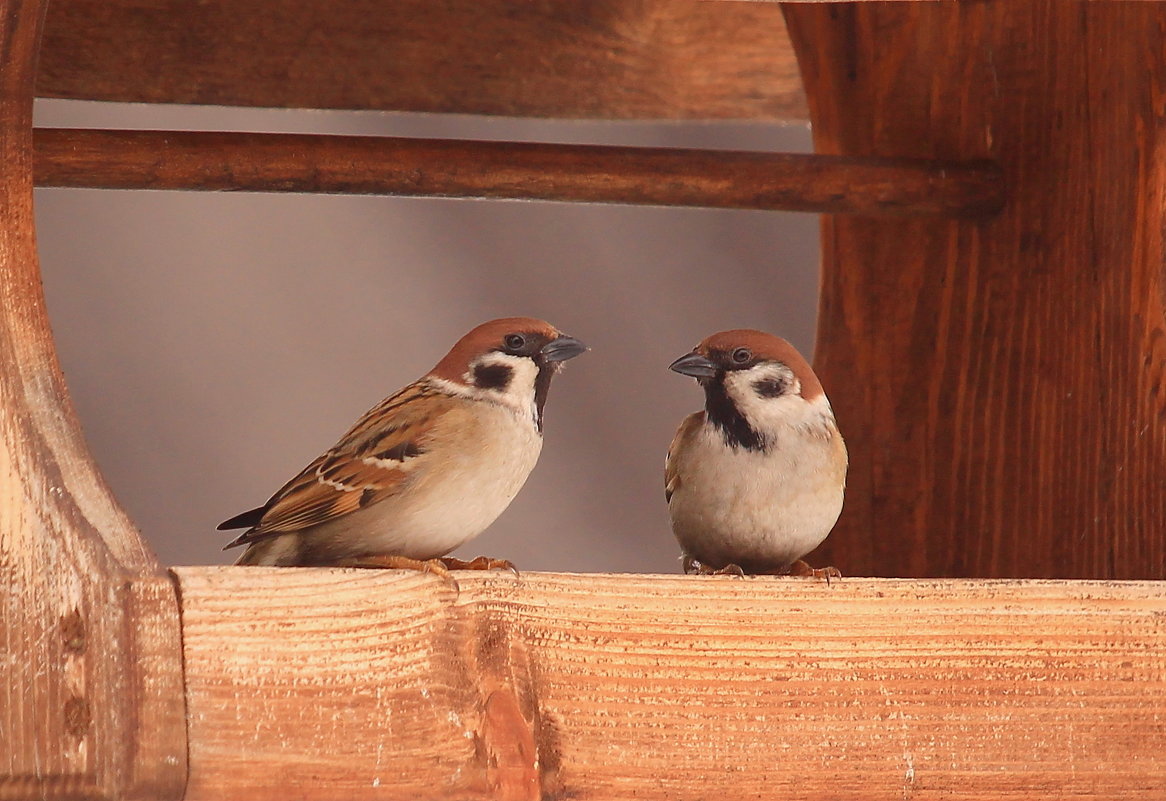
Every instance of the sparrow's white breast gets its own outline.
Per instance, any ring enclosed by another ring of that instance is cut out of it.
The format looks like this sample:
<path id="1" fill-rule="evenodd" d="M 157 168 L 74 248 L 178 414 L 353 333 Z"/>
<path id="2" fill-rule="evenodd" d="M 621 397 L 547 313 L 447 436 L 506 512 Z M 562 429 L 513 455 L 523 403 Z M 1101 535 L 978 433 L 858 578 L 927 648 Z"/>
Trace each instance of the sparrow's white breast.
<path id="1" fill-rule="evenodd" d="M 846 460 L 845 449 L 838 431 L 785 426 L 776 431 L 771 447 L 763 452 L 728 446 L 721 432 L 707 421 L 695 428 L 672 456 L 677 480 L 669 505 L 673 529 L 684 552 L 714 566 L 755 563 L 783 567 L 808 553 L 828 535 L 842 508 Z"/>
<path id="2" fill-rule="evenodd" d="M 492 403 L 466 400 L 436 426 L 426 452 L 416 457 L 416 466 L 409 465 L 409 482 L 400 492 L 368 507 L 303 533 L 304 545 L 336 559 L 373 554 L 393 554 L 421 560 L 444 555 L 481 533 L 503 512 L 521 488 L 538 460 L 543 440 L 529 415 L 517 414 L 508 407 Z"/>

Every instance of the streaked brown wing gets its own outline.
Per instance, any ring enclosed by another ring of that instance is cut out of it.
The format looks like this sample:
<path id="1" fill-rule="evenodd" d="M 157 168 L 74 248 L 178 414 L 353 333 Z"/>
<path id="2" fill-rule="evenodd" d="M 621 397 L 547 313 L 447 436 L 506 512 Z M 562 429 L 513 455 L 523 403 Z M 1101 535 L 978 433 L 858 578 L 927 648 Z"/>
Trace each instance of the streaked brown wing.
<path id="1" fill-rule="evenodd" d="M 693 413 L 684 419 L 677 431 L 669 447 L 666 458 L 665 471 L 665 490 L 666 502 L 671 500 L 672 495 L 680 485 L 676 455 L 679 449 L 686 440 L 691 437 L 703 422 L 706 414 L 702 411 Z"/>
<path id="2" fill-rule="evenodd" d="M 424 467 L 425 454 L 438 421 L 453 408 L 457 400 L 424 384 L 414 384 L 387 398 L 360 418 L 332 449 L 314 461 L 270 499 L 258 524 L 231 544 L 242 544 L 275 535 L 305 529 L 339 518 L 392 496 L 403 488 L 411 475 Z"/>

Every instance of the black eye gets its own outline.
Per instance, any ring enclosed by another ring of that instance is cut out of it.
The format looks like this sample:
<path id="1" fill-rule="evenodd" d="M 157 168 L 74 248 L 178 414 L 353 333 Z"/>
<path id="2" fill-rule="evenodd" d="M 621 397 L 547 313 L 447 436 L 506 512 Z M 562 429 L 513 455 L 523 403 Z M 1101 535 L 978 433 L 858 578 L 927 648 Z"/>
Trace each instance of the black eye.
<path id="1" fill-rule="evenodd" d="M 504 342 L 506 349 L 513 352 L 520 351 L 526 344 L 526 338 L 520 334 L 510 334 L 505 337 Z"/>
<path id="2" fill-rule="evenodd" d="M 747 348 L 742 347 L 734 350 L 731 357 L 734 362 L 738 364 L 744 364 L 752 359 L 752 352 Z"/>

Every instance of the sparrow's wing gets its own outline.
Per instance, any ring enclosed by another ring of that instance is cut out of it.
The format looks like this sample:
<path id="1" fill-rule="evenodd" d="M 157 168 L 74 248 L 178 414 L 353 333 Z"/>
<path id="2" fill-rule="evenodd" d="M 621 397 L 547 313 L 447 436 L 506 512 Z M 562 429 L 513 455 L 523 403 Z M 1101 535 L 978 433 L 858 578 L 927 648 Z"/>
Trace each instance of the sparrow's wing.
<path id="1" fill-rule="evenodd" d="M 436 425 L 458 403 L 455 399 L 424 384 L 413 384 L 383 401 L 364 415 L 334 447 L 318 458 L 276 493 L 262 509 L 263 513 L 257 524 L 226 547 L 231 547 L 318 525 L 367 507 L 401 491 L 411 475 L 424 468 L 426 453 Z"/>
<path id="2" fill-rule="evenodd" d="M 694 435 L 705 420 L 705 412 L 694 412 L 683 420 L 668 449 L 665 466 L 665 490 L 666 502 L 670 501 L 673 494 L 680 485 L 677 455 L 686 441 Z"/>

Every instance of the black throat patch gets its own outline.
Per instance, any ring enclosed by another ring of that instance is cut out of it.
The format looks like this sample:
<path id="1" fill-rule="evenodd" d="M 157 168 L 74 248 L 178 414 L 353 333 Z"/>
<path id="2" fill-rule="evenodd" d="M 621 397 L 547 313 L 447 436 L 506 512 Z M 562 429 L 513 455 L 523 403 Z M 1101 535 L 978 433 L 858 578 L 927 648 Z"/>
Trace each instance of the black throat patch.
<path id="1" fill-rule="evenodd" d="M 721 430 L 728 445 L 754 451 L 764 451 L 766 445 L 765 441 L 750 425 L 728 395 L 723 383 L 723 373 L 703 384 L 706 395 L 706 410 L 709 422 Z"/>
<path id="2" fill-rule="evenodd" d="M 557 369 L 556 365 L 548 363 L 540 363 L 535 382 L 535 390 L 534 395 L 536 414 L 535 424 L 540 434 L 543 429 L 543 411 L 549 390 L 550 383 Z"/>

